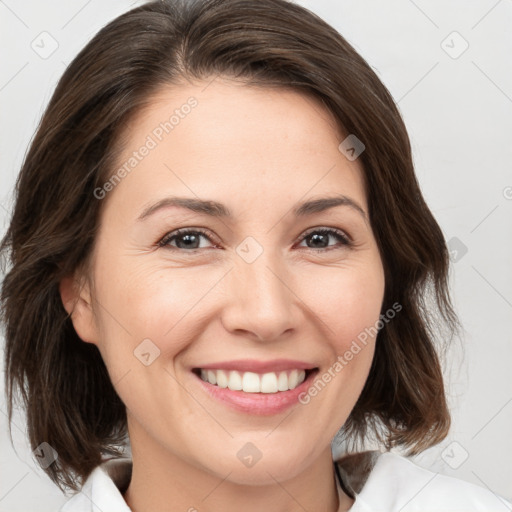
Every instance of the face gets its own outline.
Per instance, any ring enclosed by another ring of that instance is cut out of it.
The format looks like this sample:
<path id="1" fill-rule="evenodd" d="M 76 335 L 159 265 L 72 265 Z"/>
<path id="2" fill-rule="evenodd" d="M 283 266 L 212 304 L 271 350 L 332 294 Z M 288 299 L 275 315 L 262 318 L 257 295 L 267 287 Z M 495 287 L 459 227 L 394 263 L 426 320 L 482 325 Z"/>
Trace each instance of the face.
<path id="1" fill-rule="evenodd" d="M 331 440 L 350 414 L 366 380 L 374 352 L 373 337 L 349 360 L 345 355 L 359 335 L 378 321 L 384 292 L 384 274 L 378 249 L 369 223 L 362 168 L 358 160 L 350 161 L 337 148 L 345 136 L 338 130 L 331 114 L 319 102 L 298 92 L 252 87 L 218 78 L 214 82 L 162 89 L 144 112 L 140 112 L 126 129 L 117 180 L 105 185 L 100 227 L 93 253 L 90 278 L 95 286 L 83 288 L 72 318 L 82 340 L 97 344 L 116 390 L 126 406 L 132 450 L 143 448 L 178 459 L 219 477 L 242 483 L 270 482 L 269 474 L 290 478 L 312 464 L 330 448 Z M 187 198 L 197 203 L 191 210 L 171 198 Z M 305 202 L 343 197 L 342 202 L 317 202 L 301 208 Z M 244 463 L 248 456 L 262 457 L 253 467 Z"/>

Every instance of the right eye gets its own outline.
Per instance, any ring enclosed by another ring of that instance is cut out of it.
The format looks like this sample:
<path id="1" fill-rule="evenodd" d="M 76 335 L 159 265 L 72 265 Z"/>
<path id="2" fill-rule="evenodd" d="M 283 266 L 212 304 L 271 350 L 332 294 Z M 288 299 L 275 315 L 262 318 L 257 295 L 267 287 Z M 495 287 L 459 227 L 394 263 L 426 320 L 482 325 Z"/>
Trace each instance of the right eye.
<path id="1" fill-rule="evenodd" d="M 189 229 L 191 228 L 181 228 L 165 235 L 158 244 L 161 247 L 168 248 L 172 250 L 183 250 L 187 252 L 194 252 L 205 247 L 198 246 L 202 237 L 203 238 L 211 242 L 208 232 L 199 228 Z M 177 245 L 171 245 L 174 241 Z"/>

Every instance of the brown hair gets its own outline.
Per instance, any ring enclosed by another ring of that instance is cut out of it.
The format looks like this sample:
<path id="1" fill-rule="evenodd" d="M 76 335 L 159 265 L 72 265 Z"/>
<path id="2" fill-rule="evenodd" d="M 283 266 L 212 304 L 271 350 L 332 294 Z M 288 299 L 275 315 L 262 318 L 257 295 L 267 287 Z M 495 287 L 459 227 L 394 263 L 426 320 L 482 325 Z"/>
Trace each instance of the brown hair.
<path id="1" fill-rule="evenodd" d="M 93 193 L 113 172 L 122 127 L 144 106 L 154 91 L 167 84 L 178 84 L 187 79 L 206 79 L 218 75 L 234 77 L 264 87 L 287 87 L 316 96 L 333 113 L 344 133 L 356 135 L 367 147 L 359 157 L 364 169 L 370 219 L 385 269 L 384 312 L 397 302 L 403 310 L 379 331 L 371 372 L 357 403 L 342 430 L 348 439 L 362 440 L 373 434 L 387 448 L 401 445 L 414 454 L 444 439 L 450 424 L 440 364 L 436 351 L 434 326 L 442 319 L 453 337 L 458 322 L 450 301 L 448 286 L 448 253 L 443 234 L 423 199 L 415 176 L 408 134 L 393 99 L 367 63 L 338 32 L 314 14 L 286 0 L 232 0 L 176 1 L 154 1 L 125 13 L 104 27 L 72 61 L 57 85 L 25 159 L 16 184 L 16 200 L 11 222 L 0 248 L 10 265 L 1 290 L 2 317 L 6 328 L 5 373 L 10 422 L 16 389 L 20 391 L 27 415 L 28 433 L 32 449 L 46 441 L 58 452 L 58 459 L 44 470 L 57 485 L 78 490 L 76 476 L 81 484 L 106 455 L 117 455 L 127 440 L 125 407 L 115 391 L 96 345 L 80 341 L 60 299 L 59 286 L 61 279 L 87 263 L 95 239 L 101 204 Z"/>

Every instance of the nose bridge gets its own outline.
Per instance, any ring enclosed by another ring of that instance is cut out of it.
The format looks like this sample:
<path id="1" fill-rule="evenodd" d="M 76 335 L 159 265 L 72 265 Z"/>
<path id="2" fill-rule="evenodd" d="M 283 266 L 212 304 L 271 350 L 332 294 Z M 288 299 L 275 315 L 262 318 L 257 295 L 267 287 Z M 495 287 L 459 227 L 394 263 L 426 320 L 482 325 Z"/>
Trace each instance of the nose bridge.
<path id="1" fill-rule="evenodd" d="M 265 247 L 254 239 L 248 238 L 237 247 L 234 269 L 230 274 L 229 282 L 232 289 L 228 292 L 231 299 L 224 315 L 224 325 L 230 330 L 239 330 L 250 331 L 262 341 L 275 339 L 293 326 L 294 294 L 290 291 L 291 286 L 283 262 L 280 258 L 279 251 L 274 248 Z"/>

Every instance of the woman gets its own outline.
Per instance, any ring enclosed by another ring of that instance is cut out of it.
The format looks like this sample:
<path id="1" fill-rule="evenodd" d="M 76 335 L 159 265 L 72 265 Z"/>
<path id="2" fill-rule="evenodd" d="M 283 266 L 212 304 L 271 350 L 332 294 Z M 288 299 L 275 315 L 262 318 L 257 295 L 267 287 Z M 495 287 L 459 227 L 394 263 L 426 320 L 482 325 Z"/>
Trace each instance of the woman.
<path id="1" fill-rule="evenodd" d="M 414 455 L 446 438 L 450 423 L 439 361 L 434 348 L 434 322 L 441 318 L 452 331 L 457 325 L 447 287 L 448 255 L 442 232 L 425 203 L 415 177 L 407 133 L 393 100 L 369 66 L 334 29 L 305 9 L 283 0 L 222 0 L 187 2 L 152 2 L 124 14 L 100 31 L 69 66 L 57 87 L 21 170 L 12 222 L 1 247 L 13 264 L 1 288 L 6 332 L 6 377 L 9 405 L 18 389 L 26 405 L 30 440 L 50 478 L 63 489 L 81 490 L 64 506 L 63 511 L 288 510 L 492 510 L 499 498 L 483 488 L 421 469 L 390 450 L 397 448 Z M 347 455 L 332 463 L 331 441 L 337 436 L 349 446 Z M 379 442 L 384 453 L 362 450 L 367 439 Z M 130 457 L 121 457 L 129 441 Z"/>

